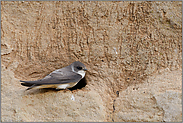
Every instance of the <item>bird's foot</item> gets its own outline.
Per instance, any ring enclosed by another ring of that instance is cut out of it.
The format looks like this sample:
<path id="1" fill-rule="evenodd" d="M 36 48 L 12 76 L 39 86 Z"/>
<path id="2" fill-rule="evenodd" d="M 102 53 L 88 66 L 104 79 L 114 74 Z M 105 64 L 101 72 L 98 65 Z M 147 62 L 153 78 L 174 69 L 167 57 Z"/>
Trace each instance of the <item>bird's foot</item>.
<path id="1" fill-rule="evenodd" d="M 65 91 L 66 92 L 67 91 L 71 91 L 72 92 L 70 89 L 66 88 Z"/>

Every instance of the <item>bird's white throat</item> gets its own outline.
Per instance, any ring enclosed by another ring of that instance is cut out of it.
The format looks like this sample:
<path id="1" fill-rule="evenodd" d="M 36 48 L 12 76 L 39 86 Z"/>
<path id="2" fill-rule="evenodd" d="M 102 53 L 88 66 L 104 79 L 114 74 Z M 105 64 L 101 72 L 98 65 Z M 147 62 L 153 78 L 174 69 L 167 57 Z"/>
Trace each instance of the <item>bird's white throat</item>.
<path id="1" fill-rule="evenodd" d="M 85 71 L 81 70 L 76 73 L 80 74 L 82 77 L 83 79 L 85 75 Z"/>

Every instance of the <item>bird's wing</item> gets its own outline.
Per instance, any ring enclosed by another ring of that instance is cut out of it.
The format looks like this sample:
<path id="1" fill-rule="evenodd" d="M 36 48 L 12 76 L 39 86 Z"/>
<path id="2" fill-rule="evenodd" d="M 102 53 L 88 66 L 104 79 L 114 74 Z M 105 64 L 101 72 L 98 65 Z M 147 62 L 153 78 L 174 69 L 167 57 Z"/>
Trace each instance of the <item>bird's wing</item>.
<path id="1" fill-rule="evenodd" d="M 67 68 L 62 69 L 64 68 L 60 69 L 54 71 L 48 75 L 44 78 L 39 80 L 33 81 L 19 81 L 21 82 L 33 84 L 41 84 L 39 85 L 45 84 L 49 85 L 50 84 L 62 84 L 66 83 L 77 82 L 81 80 L 82 78 L 82 76 L 74 72 L 67 70 Z"/>

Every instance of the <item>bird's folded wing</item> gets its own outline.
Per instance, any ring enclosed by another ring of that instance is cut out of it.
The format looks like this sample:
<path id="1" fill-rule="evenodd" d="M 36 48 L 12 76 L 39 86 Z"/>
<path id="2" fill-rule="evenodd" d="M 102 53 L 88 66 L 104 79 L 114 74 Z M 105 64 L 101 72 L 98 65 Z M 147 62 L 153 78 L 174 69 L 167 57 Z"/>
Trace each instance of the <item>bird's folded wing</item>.
<path id="1" fill-rule="evenodd" d="M 19 81 L 21 82 L 33 84 L 62 84 L 66 83 L 77 82 L 81 80 L 82 78 L 82 76 L 76 73 L 72 72 L 67 73 L 67 75 L 65 74 L 64 76 L 62 75 L 58 72 L 54 72 L 50 74 L 44 78 L 39 80 L 33 81 Z"/>

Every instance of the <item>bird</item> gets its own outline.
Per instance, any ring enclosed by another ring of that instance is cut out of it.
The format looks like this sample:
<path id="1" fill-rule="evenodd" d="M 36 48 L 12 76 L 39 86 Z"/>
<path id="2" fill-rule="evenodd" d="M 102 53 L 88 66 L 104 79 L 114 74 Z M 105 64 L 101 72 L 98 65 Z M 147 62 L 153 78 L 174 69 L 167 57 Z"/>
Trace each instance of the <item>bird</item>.
<path id="1" fill-rule="evenodd" d="M 79 81 L 85 77 L 85 74 L 87 70 L 85 65 L 79 61 L 76 61 L 74 62 L 68 66 L 64 67 L 60 69 L 58 69 L 52 72 L 46 76 L 42 79 L 41 79 L 34 81 L 24 81 L 20 80 L 22 86 L 26 86 L 30 88 L 25 89 L 27 90 L 34 89 L 51 88 L 55 88 L 56 90 L 67 89 L 74 87 Z"/>

